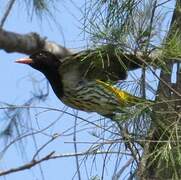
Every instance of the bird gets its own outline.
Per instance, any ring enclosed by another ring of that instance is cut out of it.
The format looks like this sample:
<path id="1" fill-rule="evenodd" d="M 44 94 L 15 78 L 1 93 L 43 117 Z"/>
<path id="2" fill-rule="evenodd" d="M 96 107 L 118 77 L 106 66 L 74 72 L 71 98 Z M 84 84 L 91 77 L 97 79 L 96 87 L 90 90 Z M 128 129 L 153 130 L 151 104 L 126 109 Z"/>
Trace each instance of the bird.
<path id="1" fill-rule="evenodd" d="M 116 113 L 123 113 L 125 108 L 133 106 L 138 103 L 142 103 L 144 102 L 143 98 L 137 97 L 126 92 L 114 86 L 115 83 L 119 80 L 125 80 L 127 76 L 127 71 L 137 69 L 142 65 L 137 63 L 131 60 L 129 62 L 123 58 L 124 62 L 121 62 L 118 56 L 109 50 L 107 51 L 89 50 L 76 53 L 62 59 L 50 52 L 46 50 L 42 49 L 34 53 L 28 57 L 18 59 L 15 63 L 28 64 L 33 68 L 43 73 L 48 80 L 54 92 L 59 99 L 66 105 L 70 107 L 75 109 L 80 110 L 87 112 L 95 112 L 105 117 L 113 119 Z"/>

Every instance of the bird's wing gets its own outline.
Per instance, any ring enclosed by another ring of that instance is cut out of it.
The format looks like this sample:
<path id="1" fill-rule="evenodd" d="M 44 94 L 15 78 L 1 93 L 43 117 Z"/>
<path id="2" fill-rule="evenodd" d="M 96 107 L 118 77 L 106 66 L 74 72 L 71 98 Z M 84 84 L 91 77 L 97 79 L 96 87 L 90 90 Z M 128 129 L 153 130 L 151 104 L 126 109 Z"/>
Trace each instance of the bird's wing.
<path id="1" fill-rule="evenodd" d="M 61 69 L 64 71 L 67 71 L 67 66 L 68 68 L 69 66 L 68 71 L 74 70 L 73 71 L 76 69 L 80 73 L 80 77 L 82 77 L 90 81 L 91 80 L 99 79 L 103 81 L 115 81 L 122 80 L 126 79 L 127 75 L 127 72 L 126 67 L 123 62 L 114 56 L 105 52 L 101 50 L 86 50 L 88 51 L 83 51 L 72 55 L 67 57 L 63 60 L 62 67 Z"/>
<path id="2" fill-rule="evenodd" d="M 87 82 L 96 81 L 96 79 L 98 79 L 104 82 L 112 82 L 110 83 L 115 84 L 120 80 L 125 80 L 127 76 L 127 72 L 134 69 L 138 68 L 142 65 L 136 62 L 139 60 L 134 61 L 134 57 L 130 55 L 127 55 L 121 51 L 117 51 L 114 47 L 110 46 L 104 46 L 99 48 L 86 50 L 71 55 L 63 59 L 61 64 L 60 71 L 64 76 L 65 74 L 65 79 L 68 79 L 70 83 L 75 85 L 75 86 L 81 81 Z"/>

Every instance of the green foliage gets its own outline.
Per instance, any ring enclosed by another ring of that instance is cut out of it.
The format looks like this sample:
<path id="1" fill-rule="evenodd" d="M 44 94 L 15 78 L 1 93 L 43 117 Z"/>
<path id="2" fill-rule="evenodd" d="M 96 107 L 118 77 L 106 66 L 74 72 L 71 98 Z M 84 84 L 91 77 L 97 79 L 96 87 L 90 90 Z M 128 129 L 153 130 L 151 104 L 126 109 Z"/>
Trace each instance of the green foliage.
<path id="1" fill-rule="evenodd" d="M 165 126 L 165 129 L 162 133 L 160 137 L 157 142 L 154 142 L 152 147 L 155 149 L 151 152 L 153 153 L 148 154 L 147 168 L 151 167 L 154 163 L 154 165 L 157 164 L 157 166 L 154 166 L 155 169 L 156 167 L 158 175 L 160 172 L 160 176 L 165 177 L 165 174 L 169 175 L 168 176 L 172 175 L 172 179 L 180 179 L 181 175 L 180 166 L 181 168 L 181 155 L 180 138 L 177 133 L 179 132 L 180 126 L 178 122 L 174 122 L 168 127 Z M 163 168 L 164 166 L 164 170 Z"/>
<path id="2" fill-rule="evenodd" d="M 163 20 L 164 15 L 154 9 L 154 1 L 150 0 L 144 0 L 140 1 L 134 0 L 127 0 L 119 1 L 121 0 L 97 1 L 91 0 L 90 2 L 86 2 L 86 7 L 84 17 L 83 16 L 84 22 L 84 30 L 90 34 L 91 40 L 94 44 L 114 44 L 130 52 L 143 51 L 147 51 L 151 52 L 155 47 L 153 40 L 156 36 L 157 38 L 159 34 L 158 34 L 160 26 L 159 26 Z"/>
<path id="3" fill-rule="evenodd" d="M 50 17 L 52 16 L 53 18 L 52 12 L 52 8 L 55 8 L 55 4 L 57 0 L 27 0 L 23 1 L 25 2 L 27 8 L 28 16 L 29 14 L 31 18 L 32 17 L 34 13 L 40 18 L 41 18 L 45 15 L 49 15 Z"/>
<path id="4" fill-rule="evenodd" d="M 164 48 L 163 49 L 163 53 L 164 59 L 170 60 L 168 59 L 174 59 L 179 60 L 181 57 L 181 37 L 180 32 L 177 32 L 174 34 L 169 38 L 168 38 Z"/>

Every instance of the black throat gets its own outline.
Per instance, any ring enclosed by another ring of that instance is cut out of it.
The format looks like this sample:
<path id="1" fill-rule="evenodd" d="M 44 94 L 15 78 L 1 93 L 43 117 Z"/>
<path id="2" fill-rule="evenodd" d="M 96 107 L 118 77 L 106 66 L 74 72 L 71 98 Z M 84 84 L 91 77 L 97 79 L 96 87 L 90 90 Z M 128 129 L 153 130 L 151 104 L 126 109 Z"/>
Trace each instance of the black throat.
<path id="1" fill-rule="evenodd" d="M 49 81 L 51 85 L 54 92 L 58 98 L 60 98 L 64 96 L 64 93 L 62 80 L 61 76 L 58 72 L 58 70 L 50 71 L 51 70 L 44 72 L 43 73 Z"/>

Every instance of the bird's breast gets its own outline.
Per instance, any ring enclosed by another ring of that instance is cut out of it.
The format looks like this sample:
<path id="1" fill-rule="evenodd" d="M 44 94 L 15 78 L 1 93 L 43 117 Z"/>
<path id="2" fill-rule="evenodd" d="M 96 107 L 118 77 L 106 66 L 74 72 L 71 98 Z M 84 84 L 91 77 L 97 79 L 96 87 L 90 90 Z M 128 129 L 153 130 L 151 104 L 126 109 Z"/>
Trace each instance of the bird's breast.
<path id="1" fill-rule="evenodd" d="M 116 110 L 120 105 L 120 103 L 117 99 L 113 94 L 107 92 L 95 82 L 91 82 L 91 83 L 81 83 L 72 89 L 73 88 L 68 88 L 64 87 L 64 96 L 60 98 L 63 103 L 75 109 L 81 110 L 87 112 L 96 112 L 103 115 L 105 114 L 109 114 Z"/>

